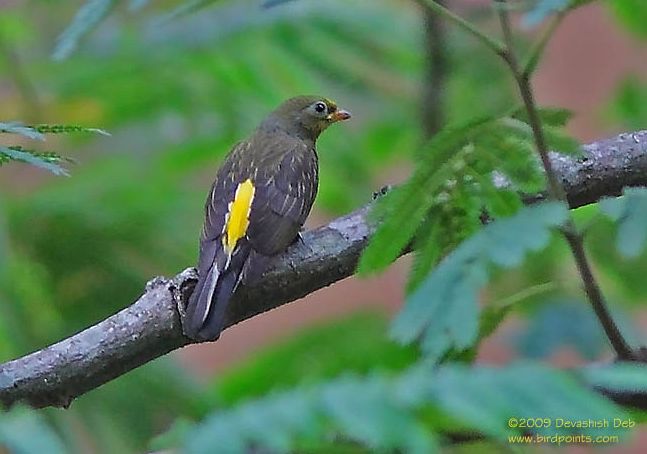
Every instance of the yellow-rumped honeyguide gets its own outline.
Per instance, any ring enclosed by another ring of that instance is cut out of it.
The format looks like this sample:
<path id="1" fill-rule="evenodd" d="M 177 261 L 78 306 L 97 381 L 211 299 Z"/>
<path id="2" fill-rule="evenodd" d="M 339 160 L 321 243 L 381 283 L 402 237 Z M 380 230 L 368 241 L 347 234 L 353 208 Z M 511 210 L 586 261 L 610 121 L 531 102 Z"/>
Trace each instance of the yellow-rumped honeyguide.
<path id="1" fill-rule="evenodd" d="M 200 240 L 199 279 L 187 306 L 183 325 L 185 334 L 194 340 L 216 340 L 222 331 L 227 306 L 239 284 L 253 282 L 263 274 L 269 258 L 282 252 L 295 241 L 312 207 L 318 189 L 318 159 L 315 144 L 320 134 L 333 123 L 349 119 L 351 115 L 327 98 L 316 96 L 298 96 L 284 102 L 263 121 L 250 138 L 235 145 L 218 171 L 205 205 L 206 216 Z"/>

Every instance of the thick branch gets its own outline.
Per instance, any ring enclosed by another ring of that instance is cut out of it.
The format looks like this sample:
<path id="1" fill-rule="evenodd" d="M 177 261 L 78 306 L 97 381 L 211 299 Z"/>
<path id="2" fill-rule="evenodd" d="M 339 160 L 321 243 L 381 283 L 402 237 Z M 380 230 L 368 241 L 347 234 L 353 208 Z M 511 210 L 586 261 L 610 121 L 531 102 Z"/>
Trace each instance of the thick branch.
<path id="1" fill-rule="evenodd" d="M 103 321 L 71 337 L 49 347 L 0 366 L 0 401 L 5 407 L 21 401 L 36 407 L 67 406 L 75 398 L 151 360 L 190 343 L 182 333 L 177 307 L 185 304 L 195 283 L 196 276 L 194 269 L 187 269 L 170 280 L 157 278 L 149 282 L 144 293 L 134 304 Z M 232 304 L 228 319 L 229 326 L 297 299 L 353 274 L 360 254 L 373 232 L 366 222 L 367 206 L 304 235 L 303 240 L 275 259 L 261 282 L 251 288 L 241 288 Z M 597 201 L 601 196 L 617 196 L 625 186 L 647 185 L 647 131 L 624 134 L 586 146 L 584 157 L 576 161 L 551 154 L 554 168 L 568 195 L 569 204 L 574 208 Z"/>

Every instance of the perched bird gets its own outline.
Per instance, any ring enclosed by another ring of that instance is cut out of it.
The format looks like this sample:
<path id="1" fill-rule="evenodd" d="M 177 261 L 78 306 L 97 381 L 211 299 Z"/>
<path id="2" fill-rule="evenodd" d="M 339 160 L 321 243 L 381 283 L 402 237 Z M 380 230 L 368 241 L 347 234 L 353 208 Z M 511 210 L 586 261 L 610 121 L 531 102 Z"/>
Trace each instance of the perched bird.
<path id="1" fill-rule="evenodd" d="M 317 138 L 330 124 L 350 118 L 350 112 L 338 108 L 334 102 L 324 97 L 312 96 L 299 96 L 285 101 L 262 122 L 250 138 L 235 145 L 218 171 L 205 205 L 206 216 L 200 240 L 200 254 L 198 266 L 199 279 L 187 306 L 183 323 L 185 335 L 196 340 L 216 340 L 222 331 L 226 309 L 232 296 L 241 282 L 251 283 L 264 272 L 269 257 L 279 254 L 295 241 L 312 207 L 318 189 L 318 159 L 315 146 Z"/>

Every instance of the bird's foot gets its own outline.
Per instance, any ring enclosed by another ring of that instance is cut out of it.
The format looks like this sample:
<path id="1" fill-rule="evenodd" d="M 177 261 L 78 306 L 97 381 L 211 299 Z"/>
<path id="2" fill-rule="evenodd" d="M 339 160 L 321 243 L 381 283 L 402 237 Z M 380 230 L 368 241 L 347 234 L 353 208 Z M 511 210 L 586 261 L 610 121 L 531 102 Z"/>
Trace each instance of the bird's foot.
<path id="1" fill-rule="evenodd" d="M 373 200 L 375 200 L 385 195 L 391 190 L 393 186 L 391 185 L 386 185 L 381 187 L 378 191 L 373 192 Z"/>
<path id="2" fill-rule="evenodd" d="M 298 232 L 292 244 L 295 247 L 299 248 L 303 247 L 312 252 L 312 249 L 304 239 L 302 233 L 305 230 L 302 230 Z"/>

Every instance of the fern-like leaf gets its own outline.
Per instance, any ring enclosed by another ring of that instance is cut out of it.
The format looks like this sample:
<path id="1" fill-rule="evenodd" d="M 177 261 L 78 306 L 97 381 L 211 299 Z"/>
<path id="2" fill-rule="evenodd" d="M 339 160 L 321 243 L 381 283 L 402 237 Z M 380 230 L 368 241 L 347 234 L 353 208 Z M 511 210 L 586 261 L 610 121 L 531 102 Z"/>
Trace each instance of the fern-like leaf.
<path id="1" fill-rule="evenodd" d="M 405 307 L 395 319 L 392 326 L 392 337 L 403 343 L 410 343 L 419 339 L 423 350 L 431 359 L 438 359 L 451 348 L 459 350 L 469 348 L 477 338 L 479 313 L 477 299 L 479 289 L 487 282 L 489 275 L 488 268 L 490 264 L 509 268 L 519 265 L 527 252 L 541 249 L 547 245 L 550 235 L 550 228 L 561 225 L 567 217 L 567 207 L 562 203 L 550 202 L 522 209 L 512 217 L 495 221 L 463 243 L 440 263 L 440 264 L 407 300 Z"/>
<path id="2" fill-rule="evenodd" d="M 583 5 L 591 2 L 594 0 L 534 0 L 534 6 L 522 17 L 522 24 L 526 27 L 533 27 L 538 25 L 552 15 L 566 11 Z"/>
<path id="3" fill-rule="evenodd" d="M 626 188 L 623 193 L 623 197 L 602 199 L 598 204 L 605 214 L 618 223 L 618 230 L 616 243 L 618 251 L 624 256 L 628 258 L 634 258 L 641 254 L 644 249 L 647 236 L 647 188 Z"/>
<path id="4" fill-rule="evenodd" d="M 221 0 L 187 0 L 182 4 L 168 13 L 163 16 L 160 20 L 160 22 L 165 22 L 169 21 L 185 16 L 192 14 L 200 10 L 207 8 L 220 1 Z"/>
<path id="5" fill-rule="evenodd" d="M 291 2 L 296 0 L 265 0 L 261 5 L 265 8 L 270 8 L 281 5 L 282 4 Z"/>
<path id="6" fill-rule="evenodd" d="M 97 128 L 93 128 L 85 127 L 77 125 L 58 125 L 44 124 L 41 124 L 30 127 L 39 133 L 44 134 L 66 134 L 83 132 L 99 134 L 105 136 L 110 136 L 111 134 L 104 130 Z"/>
<path id="7" fill-rule="evenodd" d="M 29 139 L 38 140 L 44 140 L 44 137 L 42 133 L 30 126 L 25 125 L 19 122 L 5 122 L 0 124 L 0 133 L 16 134 L 20 135 Z"/>
<path id="8" fill-rule="evenodd" d="M 59 165 L 57 163 L 64 159 L 53 153 L 41 153 L 31 150 L 24 149 L 20 147 L 0 147 L 0 165 L 9 161 L 17 161 L 26 163 L 49 171 L 60 176 L 70 176 L 67 170 Z"/>
<path id="9" fill-rule="evenodd" d="M 384 197 L 378 200 L 372 214 L 379 222 L 375 235 L 361 257 L 358 267 L 359 274 L 366 274 L 384 269 L 397 258 L 411 241 L 434 203 L 439 201 L 436 196 L 439 190 L 452 176 L 455 171 L 453 167 L 456 162 L 462 163 L 474 151 L 468 144 L 487 125 L 495 121 L 494 117 L 485 117 L 463 124 L 445 129 L 432 138 L 420 153 L 420 162 L 411 178 L 403 185 L 394 189 Z"/>
<path id="10" fill-rule="evenodd" d="M 509 424 L 511 418 L 546 418 L 552 422 L 529 430 L 539 435 L 623 435 L 627 430 L 620 428 L 610 433 L 609 428 L 557 426 L 555 421 L 608 420 L 627 417 L 623 411 L 586 387 L 577 378 L 582 378 L 589 383 L 609 385 L 621 388 L 631 386 L 633 390 L 647 390 L 646 367 L 637 365 L 629 367 L 616 365 L 576 374 L 549 368 L 543 365 L 519 364 L 502 368 L 447 365 L 435 368 L 426 363 L 415 365 L 397 375 L 373 374 L 366 377 L 347 376 L 316 385 L 273 394 L 229 409 L 219 409 L 193 427 L 185 423 L 180 435 L 184 440 L 182 451 L 191 454 L 217 452 L 230 453 L 245 453 L 252 448 L 266 452 L 309 451 L 308 447 L 320 447 L 331 440 L 359 442 L 372 451 L 430 453 L 438 451 L 438 432 L 449 429 L 478 433 L 507 444 L 508 437 L 527 432 L 527 428 L 514 427 Z"/>
<path id="11" fill-rule="evenodd" d="M 111 12 L 118 2 L 117 0 L 88 0 L 78 11 L 71 23 L 58 38 L 56 46 L 53 52 L 52 57 L 57 60 L 62 60 L 68 57 L 76 50 L 81 39 L 100 23 Z"/>
<path id="12" fill-rule="evenodd" d="M 572 111 L 567 109 L 554 107 L 539 107 L 537 112 L 543 125 L 546 125 L 556 127 L 565 127 L 574 115 Z M 528 113 L 525 106 L 520 106 L 512 111 L 511 117 L 522 121 L 528 124 Z"/>

